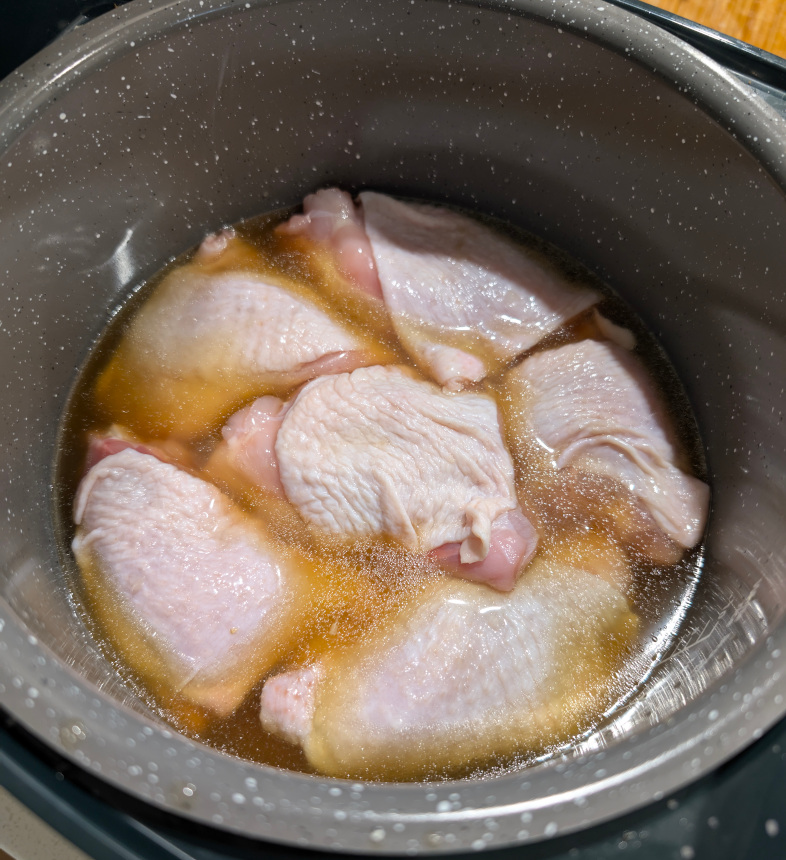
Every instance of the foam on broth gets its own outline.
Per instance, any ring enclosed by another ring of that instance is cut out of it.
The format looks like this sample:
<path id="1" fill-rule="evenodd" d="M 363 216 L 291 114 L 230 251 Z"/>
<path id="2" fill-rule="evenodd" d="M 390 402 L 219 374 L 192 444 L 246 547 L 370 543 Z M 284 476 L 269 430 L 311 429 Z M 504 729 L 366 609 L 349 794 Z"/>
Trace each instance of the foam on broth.
<path id="1" fill-rule="evenodd" d="M 133 293 L 115 313 L 82 367 L 65 409 L 59 433 L 56 486 L 56 519 L 58 536 L 76 610 L 122 679 L 155 713 L 185 735 L 230 754 L 277 767 L 312 773 L 302 750 L 262 730 L 257 714 L 262 678 L 232 715 L 219 719 L 167 687 L 156 672 L 153 660 L 139 646 L 139 632 L 95 570 L 77 568 L 69 548 L 74 534 L 71 508 L 83 472 L 89 435 L 119 423 L 144 439 L 164 438 L 179 431 L 171 409 L 148 408 L 149 397 L 139 398 L 124 374 L 122 342 L 132 319 L 168 274 L 193 259 L 194 249 L 178 257 Z M 313 585 L 320 595 L 319 609 L 306 637 L 279 663 L 284 669 L 350 644 L 413 601 L 435 575 L 432 566 L 388 540 L 362 540 L 351 546 L 343 541 L 313 534 L 290 506 L 240 484 L 217 483 L 246 511 L 263 513 L 273 536 L 296 547 L 304 556 Z M 662 568 L 643 558 L 632 558 L 633 580 L 625 595 L 640 621 L 635 643 L 624 655 L 610 645 L 605 668 L 611 681 L 597 696 L 596 714 L 572 727 L 573 741 L 598 727 L 626 702 L 670 646 L 695 589 L 701 566 L 702 546 L 690 550 L 677 564 Z M 236 234 L 246 243 L 244 251 L 217 264 L 221 270 L 250 270 L 284 279 L 340 321 L 359 329 L 379 343 L 389 362 L 413 365 L 386 319 L 362 296 L 347 291 L 328 260 L 312 254 L 299 241 L 274 234 L 274 227 L 292 214 L 289 210 L 269 214 L 235 225 Z M 683 390 L 663 351 L 628 306 L 580 265 L 537 239 L 500 222 L 482 219 L 559 268 L 571 280 L 586 284 L 604 295 L 597 309 L 609 320 L 634 332 L 637 351 L 670 407 L 683 458 L 682 467 L 703 479 L 705 472 L 701 443 Z M 536 445 L 508 433 L 508 444 L 513 456 L 519 493 L 537 507 L 537 495 L 554 489 L 555 474 Z M 268 391 L 243 391 L 217 409 L 207 406 L 211 419 L 190 427 L 179 441 L 198 460 L 204 460 L 220 438 L 221 427 L 234 411 Z M 540 548 L 557 554 L 574 538 L 585 552 L 607 552 L 609 542 L 599 527 L 572 532 L 569 520 L 547 522 Z M 453 768 L 428 774 L 433 778 L 476 775 L 521 766 L 571 742 L 566 736 L 550 749 L 525 748 L 506 760 L 458 763 Z M 546 338 L 535 349 L 544 349 L 599 334 L 592 310 Z M 508 431 L 515 411 L 521 408 L 501 381 L 507 366 L 496 370 L 479 388 L 496 397 Z M 184 389 L 162 393 L 162 401 L 200 403 L 200 398 L 212 398 L 216 392 Z M 297 386 L 270 392 L 286 399 Z"/>

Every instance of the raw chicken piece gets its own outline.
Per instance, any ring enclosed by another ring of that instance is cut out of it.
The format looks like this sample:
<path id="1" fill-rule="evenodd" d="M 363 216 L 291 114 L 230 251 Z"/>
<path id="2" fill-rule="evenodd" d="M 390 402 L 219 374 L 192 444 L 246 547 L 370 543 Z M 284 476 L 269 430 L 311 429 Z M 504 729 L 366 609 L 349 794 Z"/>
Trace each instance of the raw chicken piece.
<path id="1" fill-rule="evenodd" d="M 345 374 L 317 379 L 304 387 L 284 417 L 275 445 L 284 491 L 309 522 L 325 530 L 354 537 L 386 533 L 410 548 L 429 550 L 448 542 L 461 541 L 462 562 L 476 562 L 486 557 L 491 523 L 502 513 L 517 508 L 511 461 L 501 437 L 497 407 L 491 398 L 477 394 L 446 395 L 401 367 L 372 367 Z"/>
<path id="2" fill-rule="evenodd" d="M 142 442 L 122 426 L 115 424 L 102 433 L 92 432 L 88 434 L 88 444 L 84 469 L 85 473 L 104 458 L 131 447 L 141 453 L 150 454 L 163 462 L 171 463 L 187 470 L 195 467 L 195 458 L 193 452 L 174 439 L 153 440 L 147 443 Z"/>
<path id="3" fill-rule="evenodd" d="M 303 213 L 294 215 L 276 228 L 275 232 L 284 252 L 302 256 L 318 282 L 322 292 L 341 314 L 378 342 L 399 353 L 399 360 L 406 358 L 382 298 L 382 291 L 369 241 L 364 228 L 362 211 L 349 194 L 336 188 L 328 188 L 307 196 L 303 204 Z"/>
<path id="4" fill-rule="evenodd" d="M 250 479 L 275 493 L 280 486 L 307 522 L 324 531 L 354 538 L 386 534 L 417 553 L 443 548 L 435 557 L 456 573 L 507 591 L 535 552 L 537 533 L 517 506 L 511 460 L 502 438 L 497 407 L 492 398 L 472 393 L 448 395 L 401 367 L 364 367 L 352 373 L 320 378 L 307 384 L 290 404 L 266 396 L 232 418 L 224 431 L 225 441 L 216 454 Z"/>
<path id="5" fill-rule="evenodd" d="M 459 389 L 477 381 L 538 343 L 541 339 L 598 301 L 599 295 L 585 287 L 571 284 L 548 264 L 477 221 L 450 210 L 422 204 L 406 203 L 370 191 L 359 194 L 364 220 L 385 301 L 400 339 L 416 361 L 426 368 L 437 381 L 451 389 Z"/>
<path id="6" fill-rule="evenodd" d="M 132 429 L 147 435 L 200 435 L 247 400 L 265 392 L 283 392 L 322 373 L 335 373 L 390 359 L 390 352 L 335 321 L 318 303 L 315 295 L 287 280 L 258 271 L 262 263 L 253 248 L 226 231 L 206 239 L 192 261 L 169 274 L 137 314 L 111 363 L 96 384 L 100 402 Z"/>
<path id="7" fill-rule="evenodd" d="M 447 543 L 431 551 L 429 556 L 447 568 L 453 574 L 469 581 L 484 583 L 502 591 L 508 591 L 513 588 L 519 574 L 530 561 L 537 547 L 538 536 L 534 527 L 519 509 L 500 514 L 492 523 L 488 553 L 481 561 L 461 563 L 461 544 L 457 542 Z"/>
<path id="8" fill-rule="evenodd" d="M 228 228 L 206 236 L 195 253 L 195 259 L 209 264 L 217 262 L 229 251 L 233 248 L 243 256 L 252 249 L 243 246 L 244 243 L 237 242 L 237 234 L 233 228 Z"/>
<path id="9" fill-rule="evenodd" d="M 243 492 L 243 485 L 236 481 L 237 476 L 250 485 L 264 490 L 278 498 L 285 499 L 284 488 L 280 477 L 278 460 L 275 449 L 275 441 L 289 405 L 274 396 L 264 396 L 233 415 L 222 429 L 223 440 L 214 451 L 206 467 L 207 475 L 233 487 L 238 492 Z"/>
<path id="10" fill-rule="evenodd" d="M 597 309 L 593 309 L 592 318 L 595 325 L 601 338 L 617 344 L 619 346 L 630 351 L 634 350 L 636 346 L 636 337 L 630 329 L 619 325 L 606 318 Z"/>
<path id="11" fill-rule="evenodd" d="M 153 455 L 163 462 L 167 462 L 167 457 L 153 446 L 143 444 L 112 431 L 109 435 L 91 435 L 88 442 L 88 448 L 85 467 L 85 472 L 89 471 L 96 464 L 107 457 L 127 449 L 131 448 L 141 453 Z"/>
<path id="12" fill-rule="evenodd" d="M 652 383 L 638 359 L 627 350 L 613 343 L 586 340 L 532 355 L 505 377 L 508 390 L 523 406 L 512 416 L 512 434 L 533 439 L 548 455 L 556 469 L 587 474 L 618 486 L 617 495 L 634 499 L 640 510 L 639 518 L 626 524 L 622 516 L 616 521 L 622 539 L 651 555 L 669 555 L 646 533 L 654 528 L 680 548 L 693 547 L 701 538 L 708 513 L 709 490 L 706 484 L 678 468 L 671 423 Z"/>
<path id="13" fill-rule="evenodd" d="M 310 733 L 315 708 L 317 689 L 324 676 L 324 667 L 320 665 L 308 665 L 293 671 L 276 675 L 267 680 L 263 688 L 260 717 L 265 729 L 280 736 L 290 743 L 300 745 L 304 744 Z"/>
<path id="14" fill-rule="evenodd" d="M 112 641 L 132 667 L 163 688 L 174 688 L 192 701 L 219 714 L 228 714 L 238 705 L 256 680 L 269 670 L 302 631 L 309 598 L 301 562 L 295 553 L 268 541 L 260 523 L 244 516 L 213 486 L 149 455 L 130 447 L 109 455 L 92 467 L 80 485 L 75 506 L 76 535 L 72 547 L 83 572 L 87 592 Z"/>
<path id="15" fill-rule="evenodd" d="M 348 193 L 335 188 L 320 190 L 304 199 L 303 214 L 293 216 L 276 230 L 281 234 L 303 237 L 328 251 L 339 271 L 357 287 L 369 295 L 381 299 L 382 293 L 369 241 L 364 228 L 362 214 Z"/>
<path id="16" fill-rule="evenodd" d="M 449 578 L 435 584 L 399 617 L 355 647 L 323 657 L 318 663 L 270 678 L 263 687 L 260 714 L 263 727 L 301 745 L 310 763 L 321 772 L 335 777 L 405 779 L 456 773 L 499 756 L 539 751 L 575 736 L 610 705 L 627 683 L 618 672 L 638 630 L 638 620 L 619 591 L 581 565 L 540 558 L 533 563 L 511 594 L 503 595 Z"/>

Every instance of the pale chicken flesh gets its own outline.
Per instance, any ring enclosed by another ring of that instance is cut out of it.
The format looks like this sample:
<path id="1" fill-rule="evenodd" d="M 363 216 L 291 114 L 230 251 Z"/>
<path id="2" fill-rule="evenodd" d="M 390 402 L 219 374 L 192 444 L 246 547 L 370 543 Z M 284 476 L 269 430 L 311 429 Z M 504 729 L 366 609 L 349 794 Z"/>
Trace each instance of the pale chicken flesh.
<path id="1" fill-rule="evenodd" d="M 534 354 L 508 373 L 507 389 L 521 403 L 512 420 L 514 433 L 523 438 L 530 437 L 548 456 L 556 469 L 587 473 L 611 482 L 622 492 L 634 499 L 645 516 L 666 538 L 682 549 L 695 546 L 702 536 L 709 509 L 709 487 L 680 466 L 672 421 L 639 358 L 617 344 L 590 339 Z M 648 524 L 640 522 L 623 537 L 633 544 L 645 536 Z"/>
<path id="2" fill-rule="evenodd" d="M 369 240 L 364 227 L 362 211 L 357 207 L 348 193 L 335 188 L 320 190 L 307 196 L 303 203 L 303 213 L 292 217 L 277 229 L 280 235 L 301 236 L 329 252 L 339 272 L 361 291 L 378 299 L 383 297 Z"/>
<path id="3" fill-rule="evenodd" d="M 384 297 L 399 336 L 416 360 L 427 368 L 441 384 L 455 389 L 480 380 L 491 370 L 527 351 L 543 338 L 598 301 L 599 295 L 586 287 L 570 284 L 561 274 L 508 239 L 475 220 L 445 208 L 399 201 L 379 193 L 363 192 L 359 198 Z"/>
<path id="4" fill-rule="evenodd" d="M 348 194 L 332 187 L 306 197 L 303 214 L 294 216 L 281 230 L 291 235 L 300 235 L 333 254 L 338 269 L 365 294 L 382 297 L 399 339 L 415 361 L 440 384 L 455 390 L 475 384 L 599 301 L 599 295 L 588 287 L 571 283 L 549 263 L 476 220 L 449 209 L 402 201 L 374 192 L 361 192 L 356 206 Z"/>
<path id="5" fill-rule="evenodd" d="M 254 249 L 230 233 L 207 237 L 192 261 L 169 274 L 133 320 L 116 357 L 98 382 L 98 398 L 133 426 L 131 405 L 150 420 L 142 432 L 164 431 L 186 436 L 207 432 L 213 423 L 255 395 L 286 390 L 318 375 L 349 370 L 384 358 L 387 351 L 342 323 L 318 303 L 317 297 L 287 279 L 258 271 L 261 261 Z"/>
<path id="6" fill-rule="evenodd" d="M 239 471 L 276 494 L 284 494 L 308 523 L 327 532 L 354 539 L 387 535 L 415 552 L 436 551 L 433 557 L 459 575 L 508 590 L 536 550 L 537 532 L 518 507 L 512 462 L 503 441 L 497 406 L 493 398 L 473 393 L 447 394 L 403 368 L 374 366 L 344 374 L 322 377 L 307 384 L 289 405 L 270 397 L 262 398 L 233 417 L 224 430 L 225 441 L 215 456 L 227 459 Z"/>
<path id="7" fill-rule="evenodd" d="M 81 481 L 73 517 L 78 530 L 72 547 L 92 590 L 110 596 L 104 606 L 115 644 L 138 670 L 145 670 L 199 705 L 222 715 L 234 710 L 257 679 L 271 668 L 298 631 L 305 602 L 305 584 L 296 553 L 267 539 L 262 524 L 241 514 L 217 488 L 149 454 L 127 447 L 98 461 Z"/>
<path id="8" fill-rule="evenodd" d="M 615 699 L 615 678 L 639 626 L 620 591 L 578 563 L 538 558 L 510 594 L 504 595 L 452 579 L 436 583 L 406 612 L 355 647 L 268 679 L 262 690 L 260 717 L 264 728 L 302 746 L 312 767 L 336 777 L 403 779 L 448 774 L 526 749 L 542 749 L 570 738 Z"/>

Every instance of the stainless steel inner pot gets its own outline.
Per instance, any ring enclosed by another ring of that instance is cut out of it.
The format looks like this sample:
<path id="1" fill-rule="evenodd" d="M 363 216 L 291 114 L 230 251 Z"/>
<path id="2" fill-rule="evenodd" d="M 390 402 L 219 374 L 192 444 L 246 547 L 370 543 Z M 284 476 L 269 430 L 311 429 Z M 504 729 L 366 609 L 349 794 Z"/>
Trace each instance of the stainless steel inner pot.
<path id="1" fill-rule="evenodd" d="M 60 753 L 110 783 L 167 811 L 255 837 L 322 848 L 389 853 L 454 851 L 537 840 L 587 826 L 640 806 L 705 773 L 746 745 L 786 712 L 783 675 L 786 658 L 786 436 L 783 370 L 786 365 L 786 124 L 697 51 L 601 0 L 446 2 L 439 0 L 335 0 L 150 2 L 138 0 L 62 38 L 0 86 L 0 275 L 0 374 L 5 401 L 0 422 L 3 510 L 0 520 L 0 704 L 12 717 Z M 714 498 L 705 573 L 675 648 L 629 707 L 575 752 L 502 778 L 434 785 L 363 785 L 291 774 L 236 761 L 178 736 L 153 720 L 121 684 L 69 609 L 53 535 L 51 489 L 55 428 L 77 368 L 125 294 L 216 225 L 298 202 L 305 193 L 329 183 L 447 201 L 507 219 L 567 249 L 620 292 L 659 336 L 688 390 L 707 448 Z"/>

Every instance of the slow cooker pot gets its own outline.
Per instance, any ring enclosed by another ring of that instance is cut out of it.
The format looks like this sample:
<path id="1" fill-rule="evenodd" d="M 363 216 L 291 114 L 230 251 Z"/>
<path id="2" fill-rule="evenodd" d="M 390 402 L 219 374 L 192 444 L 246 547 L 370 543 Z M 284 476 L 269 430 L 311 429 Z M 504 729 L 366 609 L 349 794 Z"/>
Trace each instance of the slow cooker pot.
<path id="1" fill-rule="evenodd" d="M 698 51 L 603 2 L 342 2 L 338 0 L 134 2 L 63 38 L 0 86 L 2 214 L 0 344 L 6 404 L 0 425 L 5 513 L 0 522 L 0 705 L 34 735 L 102 780 L 177 816 L 266 840 L 339 850 L 403 853 L 458 851 L 532 841 L 582 828 L 643 804 L 705 773 L 749 743 L 785 713 L 786 586 L 784 396 L 782 369 L 786 364 L 786 124 Z M 306 192 L 330 183 L 446 201 L 510 220 L 569 251 L 618 290 L 659 337 L 687 388 L 707 449 L 714 501 L 702 581 L 675 644 L 628 706 L 573 750 L 525 770 L 484 780 L 426 785 L 379 785 L 313 778 L 243 763 L 184 739 L 156 721 L 119 681 L 69 607 L 52 524 L 52 468 L 58 419 L 78 367 L 119 303 L 162 264 L 218 225 L 298 202 Z"/>

